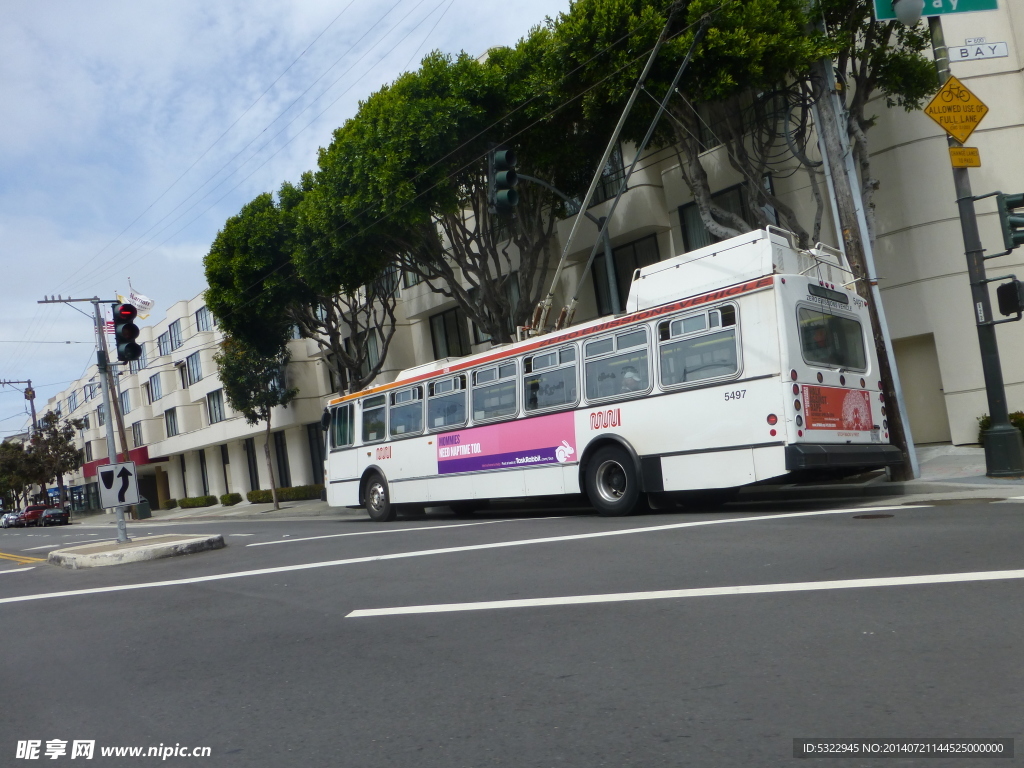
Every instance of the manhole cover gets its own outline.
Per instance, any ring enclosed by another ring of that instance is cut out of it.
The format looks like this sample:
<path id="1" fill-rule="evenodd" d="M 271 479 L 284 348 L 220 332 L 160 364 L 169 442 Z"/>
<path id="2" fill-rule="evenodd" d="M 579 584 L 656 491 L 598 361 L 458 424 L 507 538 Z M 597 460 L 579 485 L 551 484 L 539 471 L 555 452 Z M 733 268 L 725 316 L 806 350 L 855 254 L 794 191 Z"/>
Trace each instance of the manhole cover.
<path id="1" fill-rule="evenodd" d="M 854 519 L 874 519 L 891 518 L 895 516 L 891 514 L 862 514 L 853 516 Z"/>

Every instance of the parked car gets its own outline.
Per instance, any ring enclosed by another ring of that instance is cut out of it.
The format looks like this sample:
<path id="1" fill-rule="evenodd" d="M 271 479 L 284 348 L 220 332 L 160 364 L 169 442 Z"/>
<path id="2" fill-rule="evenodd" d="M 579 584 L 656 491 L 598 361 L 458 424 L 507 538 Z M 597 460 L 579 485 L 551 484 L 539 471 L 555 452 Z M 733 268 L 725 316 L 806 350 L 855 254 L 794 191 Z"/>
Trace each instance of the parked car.
<path id="1" fill-rule="evenodd" d="M 5 528 L 13 527 L 17 518 L 20 514 L 20 510 L 14 510 L 4 514 L 0 519 L 0 527 Z"/>
<path id="2" fill-rule="evenodd" d="M 37 524 L 40 526 L 63 525 L 70 525 L 70 513 L 69 509 L 49 508 L 44 511 Z"/>
<path id="3" fill-rule="evenodd" d="M 21 527 L 38 526 L 40 520 L 45 512 L 52 508 L 45 505 L 29 505 L 20 514 L 15 523 L 16 527 Z"/>

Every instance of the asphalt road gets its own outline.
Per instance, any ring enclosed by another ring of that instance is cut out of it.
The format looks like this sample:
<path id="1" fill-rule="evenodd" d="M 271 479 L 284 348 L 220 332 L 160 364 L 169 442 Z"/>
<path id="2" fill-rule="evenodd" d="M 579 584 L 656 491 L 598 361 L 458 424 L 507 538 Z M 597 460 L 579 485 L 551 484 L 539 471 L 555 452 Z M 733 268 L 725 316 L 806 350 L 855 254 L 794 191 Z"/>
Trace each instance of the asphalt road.
<path id="1" fill-rule="evenodd" d="M 31 560 L 59 544 L 114 537 L 110 525 L 0 531 L 0 765 L 33 764 L 17 758 L 18 741 L 38 740 L 43 761 L 47 741 L 74 741 L 95 741 L 94 765 L 161 763 L 161 757 L 102 757 L 101 747 L 210 747 L 210 758 L 168 757 L 165 762 L 220 766 L 517 766 L 789 766 L 837 761 L 793 758 L 794 737 L 1012 737 L 1024 751 L 1024 504 L 1019 501 L 844 510 L 822 505 L 731 507 L 719 512 L 612 519 L 555 510 L 375 523 L 364 519 L 134 523 L 130 534 L 223 532 L 228 548 L 189 557 L 74 572 Z M 1007 765 L 1024 760 L 855 758 L 839 760 L 839 766 Z"/>

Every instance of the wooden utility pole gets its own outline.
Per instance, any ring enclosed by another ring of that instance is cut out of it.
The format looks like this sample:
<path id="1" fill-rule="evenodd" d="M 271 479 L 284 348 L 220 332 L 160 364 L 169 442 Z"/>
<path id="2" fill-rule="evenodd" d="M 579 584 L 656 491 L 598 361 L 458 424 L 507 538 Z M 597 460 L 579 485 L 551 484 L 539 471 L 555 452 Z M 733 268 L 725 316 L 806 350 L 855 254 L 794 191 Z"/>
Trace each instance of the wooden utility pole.
<path id="1" fill-rule="evenodd" d="M 825 166 L 830 176 L 830 185 L 843 248 L 854 275 L 857 293 L 867 301 L 884 397 L 890 441 L 903 452 L 904 465 L 893 470 L 893 479 L 913 479 L 919 472 L 897 369 L 873 265 L 866 225 L 861 209 L 860 184 L 851 160 L 845 123 L 840 122 L 840 109 L 834 86 L 831 60 L 817 61 L 812 71 L 821 84 L 823 94 L 816 106 L 817 125 Z"/>

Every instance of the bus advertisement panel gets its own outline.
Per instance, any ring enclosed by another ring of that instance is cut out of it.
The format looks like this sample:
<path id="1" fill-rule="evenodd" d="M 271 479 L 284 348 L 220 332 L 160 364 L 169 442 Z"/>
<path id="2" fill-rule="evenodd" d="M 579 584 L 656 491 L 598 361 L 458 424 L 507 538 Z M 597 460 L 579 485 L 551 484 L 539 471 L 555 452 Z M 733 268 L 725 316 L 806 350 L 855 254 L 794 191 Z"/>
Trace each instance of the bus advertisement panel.
<path id="1" fill-rule="evenodd" d="M 437 448 L 438 474 L 447 474 L 561 463 L 573 460 L 576 452 L 576 443 L 573 411 L 568 411 L 535 418 L 525 421 L 514 421 L 446 433 L 439 436 Z"/>

